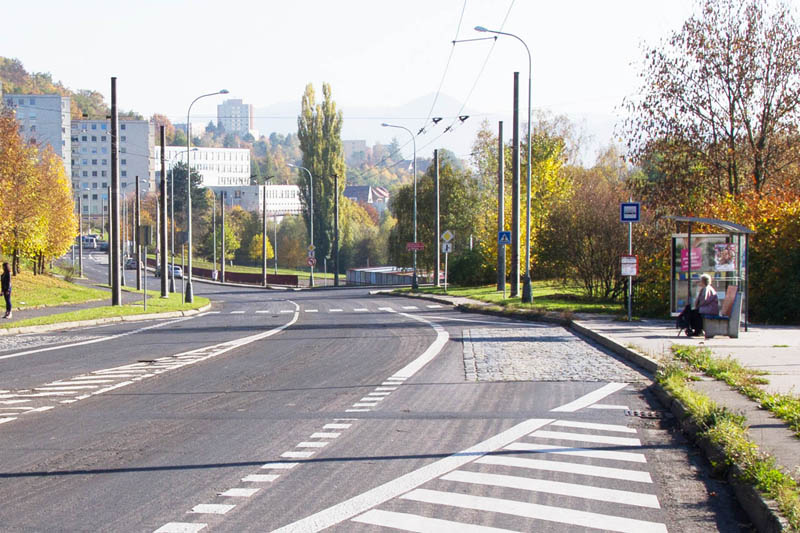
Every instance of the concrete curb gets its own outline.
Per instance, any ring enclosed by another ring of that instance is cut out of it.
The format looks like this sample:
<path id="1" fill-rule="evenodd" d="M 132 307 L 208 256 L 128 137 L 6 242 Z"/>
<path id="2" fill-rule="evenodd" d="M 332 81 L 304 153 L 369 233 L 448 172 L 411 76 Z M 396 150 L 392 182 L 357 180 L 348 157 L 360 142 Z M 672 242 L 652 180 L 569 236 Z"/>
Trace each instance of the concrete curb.
<path id="1" fill-rule="evenodd" d="M 754 486 L 741 481 L 742 472 L 738 465 L 734 464 L 727 468 L 726 478 L 733 488 L 738 501 L 756 528 L 761 533 L 774 533 L 793 530 L 780 513 L 776 502 L 766 498 Z M 658 361 L 620 344 L 613 339 L 587 328 L 578 321 L 566 317 L 560 320 L 553 317 L 533 316 L 522 313 L 510 312 L 506 313 L 474 306 L 460 304 L 453 306 L 462 311 L 511 318 L 519 318 L 531 321 L 557 323 L 601 345 L 607 349 L 654 375 L 661 366 Z M 699 428 L 692 420 L 686 408 L 655 381 L 652 388 L 660 402 L 675 415 L 682 430 L 702 451 L 712 465 L 726 463 L 726 457 L 723 449 L 698 436 Z M 425 295 L 371 291 L 370 294 L 392 295 L 423 299 L 454 305 L 452 301 Z"/>
<path id="2" fill-rule="evenodd" d="M 111 317 L 90 320 L 66 322 L 60 323 L 24 327 L 10 328 L 0 330 L 0 336 L 17 334 L 36 333 L 44 333 L 55 331 L 120 322 L 129 322 L 168 318 L 173 318 L 193 316 L 211 309 L 212 304 L 210 303 L 196 310 L 179 311 Z"/>

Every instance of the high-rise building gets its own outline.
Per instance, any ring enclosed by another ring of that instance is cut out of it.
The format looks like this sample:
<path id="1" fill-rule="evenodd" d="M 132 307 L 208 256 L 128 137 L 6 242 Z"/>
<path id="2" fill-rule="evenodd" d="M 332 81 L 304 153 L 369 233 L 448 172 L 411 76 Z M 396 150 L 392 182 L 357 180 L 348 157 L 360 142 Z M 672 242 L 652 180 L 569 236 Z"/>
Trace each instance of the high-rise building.
<path id="1" fill-rule="evenodd" d="M 254 131 L 253 120 L 253 107 L 249 104 L 244 104 L 241 99 L 229 99 L 218 105 L 217 110 L 218 126 L 222 127 L 226 133 L 236 133 L 242 136 Z"/>
<path id="2" fill-rule="evenodd" d="M 83 215 L 96 216 L 108 212 L 108 202 L 107 189 L 111 181 L 111 150 L 110 121 L 105 119 L 72 120 L 71 129 L 71 140 L 72 150 L 71 161 L 73 190 L 80 191 L 83 199 Z M 155 191 L 154 175 L 155 165 L 154 138 L 154 126 L 147 120 L 120 120 L 119 125 L 118 152 L 120 192 L 124 197 L 135 191 L 137 177 L 147 182 L 140 184 L 140 192 Z"/>
<path id="3" fill-rule="evenodd" d="M 62 158 L 67 177 L 71 175 L 70 157 L 71 153 L 70 118 L 70 98 L 55 94 L 4 94 L 0 93 L 0 100 L 8 107 L 14 111 L 22 135 L 25 140 L 41 146 L 50 145 L 55 153 Z"/>

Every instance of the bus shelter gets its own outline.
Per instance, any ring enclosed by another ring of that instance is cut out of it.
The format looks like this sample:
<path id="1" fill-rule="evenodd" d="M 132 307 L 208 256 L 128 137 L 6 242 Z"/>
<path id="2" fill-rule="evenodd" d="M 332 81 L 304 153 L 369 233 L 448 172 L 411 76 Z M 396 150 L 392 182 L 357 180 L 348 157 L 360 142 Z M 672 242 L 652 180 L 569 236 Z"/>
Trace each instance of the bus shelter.
<path id="1" fill-rule="evenodd" d="M 750 235 L 755 232 L 746 227 L 732 222 L 715 219 L 683 216 L 670 216 L 666 217 L 676 222 L 679 229 L 682 223 L 686 225 L 686 233 L 674 233 L 671 237 L 670 309 L 672 316 L 677 316 L 687 304 L 693 303 L 693 285 L 697 284 L 702 274 L 709 274 L 720 299 L 720 308 L 729 285 L 736 285 L 742 296 L 742 309 L 745 332 L 749 322 L 749 301 L 748 288 L 749 284 L 747 255 Z M 722 229 L 720 233 L 694 233 L 693 229 L 698 225 Z"/>

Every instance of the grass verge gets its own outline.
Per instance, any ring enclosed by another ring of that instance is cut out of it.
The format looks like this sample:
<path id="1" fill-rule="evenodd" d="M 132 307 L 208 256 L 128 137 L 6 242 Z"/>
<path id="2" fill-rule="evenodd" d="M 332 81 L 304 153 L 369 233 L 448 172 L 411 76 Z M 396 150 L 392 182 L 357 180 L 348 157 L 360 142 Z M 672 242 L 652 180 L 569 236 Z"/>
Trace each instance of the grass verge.
<path id="1" fill-rule="evenodd" d="M 672 345 L 672 351 L 676 358 L 687 363 L 692 367 L 726 383 L 752 400 L 758 402 L 761 407 L 768 410 L 788 424 L 798 437 L 800 437 L 800 398 L 791 394 L 773 393 L 768 393 L 758 386 L 769 382 L 762 377 L 765 372 L 744 367 L 739 362 L 732 358 L 721 359 L 713 357 L 711 350 L 705 347 L 678 345 Z"/>
<path id="2" fill-rule="evenodd" d="M 542 313 L 575 313 L 579 312 L 588 313 L 596 313 L 620 315 L 625 311 L 620 303 L 586 298 L 580 294 L 579 289 L 550 281 L 534 281 L 532 285 L 533 303 L 522 303 L 520 297 L 512 297 L 503 298 L 503 292 L 497 290 L 495 285 L 476 287 L 449 287 L 446 293 L 442 287 L 421 287 L 418 292 L 426 294 L 434 294 L 465 297 L 492 304 L 512 310 L 525 310 Z M 398 289 L 398 292 L 410 292 L 409 288 Z M 507 289 L 507 294 L 510 294 L 510 285 Z"/>
<path id="3" fill-rule="evenodd" d="M 70 283 L 49 275 L 34 275 L 30 272 L 23 271 L 12 278 L 12 303 L 14 307 L 21 309 L 35 307 L 54 306 L 79 303 L 106 298 L 108 294 L 103 291 Z"/>
<path id="4" fill-rule="evenodd" d="M 261 274 L 262 270 L 260 266 L 232 265 L 234 266 L 226 265 L 226 272 L 231 272 L 252 273 Z M 296 275 L 301 278 L 309 276 L 310 269 L 306 268 L 296 269 L 282 268 L 278 267 L 278 274 L 283 275 Z M 214 265 L 211 261 L 193 256 L 193 267 L 198 268 L 212 269 Z M 331 272 L 323 273 L 320 262 L 314 272 L 315 278 L 326 279 L 333 279 L 335 275 Z M 270 266 L 267 270 L 268 274 L 275 274 L 274 267 Z M 176 265 L 180 267 L 180 256 L 176 256 Z M 155 259 L 155 255 L 149 253 L 147 258 Z"/>
<path id="5" fill-rule="evenodd" d="M 748 436 L 744 417 L 734 413 L 721 406 L 705 395 L 690 388 L 689 383 L 691 377 L 685 365 L 676 362 L 662 368 L 656 375 L 656 380 L 687 409 L 692 423 L 698 427 L 698 437 L 706 440 L 718 447 L 723 453 L 725 465 L 711 463 L 715 469 L 724 469 L 736 465 L 741 472 L 740 480 L 755 487 L 769 498 L 776 501 L 780 511 L 794 529 L 800 529 L 800 494 L 797 483 L 792 477 L 782 471 L 776 464 L 774 458 L 760 451 L 754 442 Z"/>
<path id="6" fill-rule="evenodd" d="M 162 313 L 174 311 L 183 311 L 201 308 L 209 303 L 209 298 L 195 296 L 193 304 L 183 304 L 181 293 L 171 293 L 167 299 L 161 299 L 159 291 L 147 291 L 149 295 L 146 312 L 141 301 L 118 306 L 103 306 L 56 314 L 30 318 L 10 323 L 0 323 L 0 327 L 4 329 L 53 324 L 78 321 L 156 313 Z M 107 298 L 107 293 L 102 294 Z M 132 290 L 131 292 L 142 292 Z"/>

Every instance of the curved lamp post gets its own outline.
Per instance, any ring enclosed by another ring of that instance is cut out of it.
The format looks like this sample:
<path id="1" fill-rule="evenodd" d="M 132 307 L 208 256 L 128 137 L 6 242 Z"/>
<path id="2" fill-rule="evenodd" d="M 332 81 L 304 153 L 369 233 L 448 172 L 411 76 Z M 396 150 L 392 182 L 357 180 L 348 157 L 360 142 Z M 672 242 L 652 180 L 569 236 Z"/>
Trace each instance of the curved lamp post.
<path id="1" fill-rule="evenodd" d="M 413 146 L 413 164 L 414 186 L 413 213 L 413 235 L 414 243 L 417 243 L 417 181 L 416 148 L 416 141 L 413 132 L 404 126 L 382 123 L 381 127 L 387 127 L 403 129 L 411 135 Z M 417 263 L 417 250 L 413 249 L 413 267 L 412 290 L 418 290 Z M 435 236 L 438 245 L 439 236 Z"/>
<path id="2" fill-rule="evenodd" d="M 526 265 L 525 275 L 523 281 L 523 289 L 521 302 L 532 303 L 532 293 L 530 269 L 531 231 L 531 169 L 532 165 L 531 156 L 531 103 L 532 105 L 531 95 L 532 63 L 530 50 L 524 40 L 514 34 L 495 30 L 491 30 L 481 26 L 477 26 L 473 29 L 480 32 L 484 32 L 513 37 L 523 44 L 528 55 L 529 62 L 528 93 L 527 146 L 527 183 L 526 218 L 526 247 L 525 251 Z"/>
<path id="3" fill-rule="evenodd" d="M 303 170 L 309 175 L 309 185 L 310 191 L 309 195 L 310 199 L 310 208 L 309 212 L 310 228 L 310 242 L 313 251 L 314 242 L 313 221 L 314 212 L 313 203 L 313 177 L 309 170 L 305 167 L 288 163 L 287 164 L 289 167 Z M 310 268 L 310 287 L 314 288 L 314 267 L 313 264 Z"/>
<path id="4" fill-rule="evenodd" d="M 187 229 L 188 259 L 187 266 L 188 274 L 185 293 L 185 300 L 188 304 L 193 302 L 192 273 L 192 225 L 191 212 L 192 208 L 191 199 L 191 169 L 189 155 L 191 148 L 191 136 L 190 115 L 191 109 L 195 102 L 206 97 L 230 93 L 226 88 L 219 91 L 198 96 L 191 103 L 187 112 L 186 134 L 187 140 L 187 149 L 186 153 L 187 161 Z"/>

